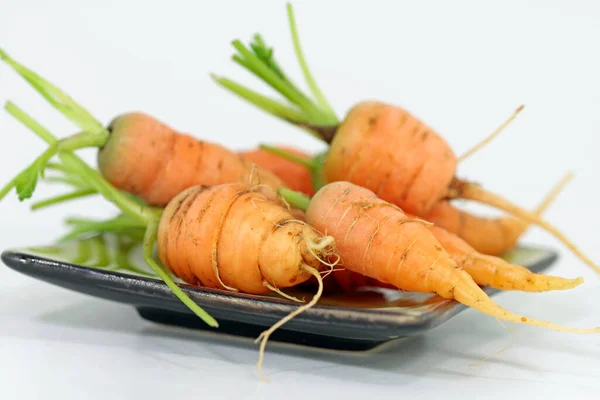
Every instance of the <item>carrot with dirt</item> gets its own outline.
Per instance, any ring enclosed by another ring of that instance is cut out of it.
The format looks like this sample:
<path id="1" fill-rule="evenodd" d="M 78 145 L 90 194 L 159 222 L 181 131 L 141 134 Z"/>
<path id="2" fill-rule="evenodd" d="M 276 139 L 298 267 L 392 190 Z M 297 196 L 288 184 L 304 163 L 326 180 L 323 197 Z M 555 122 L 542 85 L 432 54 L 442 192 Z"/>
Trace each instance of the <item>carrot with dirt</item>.
<path id="1" fill-rule="evenodd" d="M 282 95 L 287 103 L 263 95 L 225 77 L 211 76 L 218 84 L 264 111 L 305 130 L 329 145 L 321 173 L 324 182 L 348 181 L 370 189 L 379 197 L 400 207 L 405 211 L 426 219 L 440 202 L 460 198 L 474 201 L 494 207 L 528 223 L 536 224 L 555 236 L 588 265 L 600 273 L 600 268 L 555 227 L 537 215 L 513 204 L 505 198 L 487 191 L 476 184 L 455 177 L 458 160 L 450 146 L 441 136 L 425 123 L 403 108 L 378 101 L 362 101 L 353 106 L 342 120 L 338 118 L 319 88 L 309 70 L 300 45 L 291 7 L 288 3 L 288 14 L 295 51 L 312 97 L 304 93 L 285 73 L 260 35 L 256 35 L 249 48 L 237 39 L 232 43 L 238 54 L 234 55 L 233 60 Z M 438 210 L 437 218 L 451 218 Z M 504 123 L 499 130 L 508 124 Z"/>
<path id="2" fill-rule="evenodd" d="M 164 206 L 176 195 L 185 189 L 197 185 L 213 185 L 232 182 L 248 182 L 250 178 L 259 183 L 268 185 L 276 189 L 282 185 L 281 180 L 271 172 L 256 167 L 251 161 L 219 144 L 199 140 L 188 134 L 182 133 L 151 116 L 140 112 L 126 113 L 116 117 L 105 127 L 85 109 L 54 85 L 16 61 L 0 49 L 0 57 L 29 83 L 47 100 L 65 116 L 77 125 L 83 131 L 72 136 L 57 141 L 0 191 L 0 200 L 14 187 L 21 200 L 29 198 L 35 189 L 39 176 L 43 174 L 49 160 L 60 151 L 70 151 L 91 147 L 98 147 L 97 161 L 100 171 L 107 181 L 119 189 L 136 195 L 152 206 Z"/>
<path id="3" fill-rule="evenodd" d="M 440 201 L 434 207 L 431 213 L 425 219 L 442 228 L 459 236 L 478 252 L 487 255 L 500 256 L 510 249 L 515 247 L 518 240 L 529 227 L 530 223 L 521 219 L 510 217 L 501 217 L 495 218 L 483 217 L 467 212 L 456 207 L 449 201 Z M 264 154 L 270 154 L 273 159 L 277 158 L 284 161 L 304 167 L 312 172 L 312 182 L 322 182 L 314 187 L 319 187 L 323 185 L 323 181 L 317 174 L 322 163 L 323 152 L 313 157 L 306 153 L 301 153 L 296 150 L 289 152 L 287 148 L 262 145 L 260 147 Z M 273 167 L 270 163 L 264 162 L 261 166 L 282 178 L 288 189 L 295 190 L 311 195 L 314 190 L 307 190 L 306 188 L 310 182 L 305 175 L 292 177 L 291 172 L 289 177 L 278 174 L 277 167 Z M 535 210 L 536 215 L 541 216 L 549 204 L 547 200 Z M 291 187 L 299 181 L 307 182 L 301 188 L 295 189 Z M 567 180 L 571 179 L 570 173 Z"/>
<path id="4" fill-rule="evenodd" d="M 456 263 L 440 243 L 428 229 L 429 223 L 417 218 L 410 218 L 398 207 L 377 197 L 372 191 L 348 182 L 338 181 L 324 186 L 310 200 L 304 195 L 280 188 L 280 194 L 291 204 L 301 209 L 306 209 L 306 220 L 310 225 L 334 238 L 340 259 L 338 264 L 347 269 L 403 290 L 436 294 L 447 299 L 451 299 L 491 316 L 508 321 L 575 333 L 600 333 L 600 328 L 587 329 L 567 327 L 519 315 L 502 308 L 492 301 L 467 272 Z"/>
<path id="5" fill-rule="evenodd" d="M 542 292 L 554 290 L 566 290 L 574 288 L 583 283 L 583 278 L 570 279 L 542 274 L 536 274 L 521 266 L 508 263 L 502 258 L 485 255 L 476 251 L 458 236 L 439 227 L 423 221 L 424 225 L 454 261 L 468 273 L 478 285 L 490 287 L 501 290 L 516 290 L 528 292 Z M 332 279 L 342 289 L 346 291 L 352 291 L 365 286 L 390 288 L 390 285 L 350 270 L 346 270 L 339 264 L 337 269 L 332 272 Z M 543 201 L 541 207 L 548 207 L 573 175 L 567 174 L 550 192 Z M 311 200 L 298 192 L 291 192 L 282 188 L 284 197 L 292 199 L 297 206 L 304 208 Z M 418 220 L 416 217 L 406 214 L 408 218 Z"/>
<path id="6" fill-rule="evenodd" d="M 117 231 L 121 229 L 145 229 L 143 245 L 145 260 L 185 304 L 211 327 L 219 327 L 216 321 L 181 291 L 168 274 L 153 258 L 152 253 L 156 241 L 159 258 L 165 267 L 187 283 L 212 288 L 256 294 L 277 293 L 294 300 L 280 290 L 302 283 L 313 276 L 319 283 L 319 288 L 311 301 L 302 305 L 261 334 L 257 339 L 260 343 L 260 355 L 258 365 L 260 371 L 267 341 L 272 332 L 298 314 L 314 306 L 320 297 L 323 289 L 320 273 L 328 259 L 335 256 L 335 242 L 332 237 L 323 235 L 307 224 L 296 219 L 272 189 L 265 185 L 233 183 L 210 186 L 192 186 L 174 197 L 164 209 L 143 205 L 118 190 L 103 178 L 101 174 L 69 151 L 62 150 L 58 154 L 63 166 L 69 173 L 80 177 L 121 210 L 122 215 L 97 224 L 81 221 L 75 226 L 76 233 L 81 234 L 85 231 Z M 55 137 L 14 104 L 8 102 L 6 110 L 26 126 L 50 143 L 56 143 Z"/>

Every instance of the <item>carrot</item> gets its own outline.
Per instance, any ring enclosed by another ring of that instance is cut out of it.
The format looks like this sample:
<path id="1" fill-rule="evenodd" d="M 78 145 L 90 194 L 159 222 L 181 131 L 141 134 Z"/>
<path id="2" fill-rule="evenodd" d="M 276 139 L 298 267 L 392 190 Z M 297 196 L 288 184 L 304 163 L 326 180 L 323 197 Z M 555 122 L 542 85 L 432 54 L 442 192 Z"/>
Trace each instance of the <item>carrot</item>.
<path id="1" fill-rule="evenodd" d="M 477 284 L 503 290 L 517 290 L 529 292 L 543 292 L 553 290 L 565 290 L 574 288 L 583 283 L 583 278 L 570 279 L 540 274 L 536 274 L 521 266 L 510 264 L 501 258 L 481 254 L 476 251 L 464 241 L 455 235 L 439 227 L 431 226 L 429 230 L 459 266 L 469 273 Z"/>
<path id="2" fill-rule="evenodd" d="M 308 195 L 313 195 L 315 192 L 312 181 L 311 173 L 311 169 L 305 167 L 306 163 L 311 163 L 312 156 L 296 148 L 288 146 L 278 146 L 270 149 L 273 151 L 267 151 L 264 146 L 256 149 L 239 152 L 242 156 L 259 167 L 263 169 L 271 172 L 281 179 L 283 183 L 288 188 L 295 191 L 299 191 Z M 295 157 L 294 161 L 274 154 L 273 152 L 278 150 L 288 155 Z"/>
<path id="3" fill-rule="evenodd" d="M 49 159 L 60 151 L 71 151 L 88 147 L 98 147 L 97 160 L 101 174 L 114 186 L 137 196 L 150 205 L 164 206 L 177 194 L 187 188 L 197 185 L 213 185 L 232 182 L 248 182 L 250 178 L 259 183 L 268 185 L 276 189 L 282 185 L 282 180 L 270 172 L 256 167 L 251 161 L 219 144 L 198 140 L 190 135 L 180 132 L 149 115 L 137 112 L 123 114 L 115 118 L 106 128 L 86 110 L 55 86 L 13 59 L 0 49 L 0 57 L 12 67 L 58 110 L 81 128 L 82 132 L 54 143 L 27 168 L 0 191 L 0 199 L 15 186 L 21 200 L 29 198 L 35 189 L 38 177 L 42 174 Z"/>
<path id="4" fill-rule="evenodd" d="M 520 219 L 503 217 L 499 218 L 491 218 L 478 216 L 460 209 L 456 207 L 447 201 L 441 201 L 436 204 L 431 212 L 425 219 L 444 229 L 457 235 L 475 249 L 479 253 L 496 256 L 502 255 L 515 246 L 518 240 L 531 224 Z M 553 189 L 535 211 L 535 215 L 542 215 L 565 184 L 573 178 L 570 172 Z"/>
<path id="5" fill-rule="evenodd" d="M 486 217 L 467 212 L 456 207 L 450 201 L 441 201 L 436 203 L 429 215 L 425 219 L 457 235 L 464 240 L 477 251 L 484 254 L 498 256 L 503 254 L 515 246 L 519 239 L 531 224 L 520 219 L 508 217 Z M 315 178 L 321 173 L 322 163 L 318 159 L 319 155 L 307 161 L 308 155 L 298 160 L 293 153 L 288 153 L 285 149 L 262 145 L 261 147 L 267 152 L 286 160 L 305 166 Z M 542 214 L 549 204 L 545 202 L 536 211 L 537 216 Z M 571 174 L 564 179 L 571 180 Z M 293 190 L 291 186 L 286 182 L 288 188 Z M 313 179 L 316 183 L 319 178 Z M 297 190 L 309 194 L 305 191 Z M 314 186 L 318 188 L 319 184 Z"/>
<path id="6" fill-rule="evenodd" d="M 529 292 L 541 292 L 553 290 L 564 290 L 571 289 L 583 283 L 583 278 L 570 279 L 533 273 L 524 267 L 510 264 L 500 258 L 481 254 L 459 237 L 438 226 L 426 224 L 427 228 L 456 263 L 472 276 L 473 280 L 480 286 L 488 286 L 502 290 L 519 290 Z M 358 288 L 367 286 L 376 287 L 388 287 L 390 286 L 352 271 L 336 269 L 333 273 L 333 280 L 345 291 L 353 291 Z M 548 206 L 572 176 L 568 173 L 553 189 L 546 197 L 540 206 L 542 209 Z M 406 214 L 407 218 L 416 219 L 416 217 Z"/>
<path id="7" fill-rule="evenodd" d="M 61 151 L 58 155 L 69 174 L 78 176 L 121 210 L 123 214 L 111 220 L 95 224 L 85 221 L 74 222 L 76 234 L 97 229 L 110 231 L 144 229 L 144 257 L 146 262 L 186 305 L 211 327 L 218 327 L 217 321 L 184 294 L 152 256 L 156 241 L 159 258 L 165 267 L 187 283 L 211 288 L 256 294 L 277 293 L 289 298 L 281 289 L 296 285 L 314 277 L 319 283 L 319 288 L 311 301 L 304 304 L 263 332 L 257 339 L 260 344 L 260 353 L 257 365 L 262 378 L 262 362 L 267 341 L 272 332 L 300 313 L 314 306 L 320 298 L 323 288 L 320 271 L 325 263 L 335 255 L 335 242 L 332 237 L 323 235 L 304 222 L 297 220 L 269 186 L 244 183 L 233 183 L 210 186 L 192 186 L 174 197 L 164 209 L 141 204 L 114 187 L 95 170 L 69 151 Z M 11 102 L 5 109 L 33 131 L 51 143 L 57 140 L 47 130 Z"/>
<path id="8" fill-rule="evenodd" d="M 295 51 L 312 97 L 302 92 L 283 71 L 273 56 L 273 49 L 268 48 L 260 35 L 255 35 L 250 49 L 237 40 L 232 43 L 238 53 L 232 59 L 282 95 L 290 105 L 264 96 L 229 79 L 211 75 L 218 84 L 266 112 L 306 130 L 329 145 L 323 168 L 324 182 L 348 181 L 370 189 L 379 197 L 402 208 L 407 212 L 425 219 L 440 201 L 461 198 L 489 205 L 530 223 L 536 224 L 555 236 L 588 265 L 600 273 L 600 268 L 555 227 L 540 217 L 517 206 L 501 196 L 489 192 L 475 184 L 456 177 L 457 159 L 449 144 L 434 130 L 407 110 L 397 106 L 377 101 L 363 101 L 354 105 L 340 121 L 320 90 L 307 66 L 300 44 L 291 5 L 288 3 L 288 15 Z"/>
<path id="9" fill-rule="evenodd" d="M 340 258 L 339 264 L 350 270 L 403 290 L 436 294 L 445 298 L 454 300 L 488 315 L 508 321 L 575 333 L 600 333 L 600 328 L 589 329 L 567 327 L 519 315 L 502 308 L 492 301 L 467 272 L 456 263 L 427 228 L 428 223 L 418 219 L 408 217 L 400 208 L 379 198 L 371 190 L 347 182 L 339 181 L 324 185 L 307 204 L 305 196 L 298 196 L 286 189 L 280 189 L 280 194 L 289 202 L 300 208 L 305 208 L 307 222 L 320 231 L 326 232 L 335 239 Z"/>

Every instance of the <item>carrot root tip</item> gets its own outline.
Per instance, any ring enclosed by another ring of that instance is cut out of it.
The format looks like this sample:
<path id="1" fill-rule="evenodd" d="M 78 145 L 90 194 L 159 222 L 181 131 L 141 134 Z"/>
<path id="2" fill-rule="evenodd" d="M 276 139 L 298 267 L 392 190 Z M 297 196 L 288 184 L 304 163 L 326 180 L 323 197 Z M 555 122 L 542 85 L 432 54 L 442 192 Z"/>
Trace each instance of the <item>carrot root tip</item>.
<path id="1" fill-rule="evenodd" d="M 323 284 L 323 280 L 318 270 L 303 263 L 302 267 L 305 271 L 314 276 L 318 282 L 318 291 L 310 302 L 301 306 L 280 320 L 268 329 L 264 331 L 255 339 L 254 343 L 260 342 L 259 357 L 257 364 L 256 364 L 261 380 L 268 382 L 262 371 L 262 367 L 266 345 L 271 334 L 277 329 L 292 319 L 297 315 L 314 306 L 318 302 L 322 295 L 324 286 Z"/>

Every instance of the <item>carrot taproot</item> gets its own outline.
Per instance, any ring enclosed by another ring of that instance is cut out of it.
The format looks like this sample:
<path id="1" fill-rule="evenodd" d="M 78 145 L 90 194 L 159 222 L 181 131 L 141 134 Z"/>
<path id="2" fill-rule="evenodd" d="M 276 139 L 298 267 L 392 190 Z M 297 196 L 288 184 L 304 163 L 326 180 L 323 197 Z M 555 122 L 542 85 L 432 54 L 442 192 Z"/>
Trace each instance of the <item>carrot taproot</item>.
<path id="1" fill-rule="evenodd" d="M 288 158 L 284 158 L 273 153 L 273 151 L 269 151 L 262 147 L 255 149 L 243 151 L 239 153 L 246 159 L 263 169 L 271 172 L 281 179 L 283 183 L 288 188 L 295 191 L 299 191 L 308 195 L 313 195 L 315 192 L 312 181 L 310 169 L 305 167 L 302 163 L 311 163 L 312 156 L 305 152 L 295 147 L 281 145 L 275 147 L 274 150 L 284 151 L 286 155 L 290 155 L 297 158 L 294 162 Z"/>
<path id="2" fill-rule="evenodd" d="M 213 185 L 232 182 L 247 183 L 251 177 L 254 182 L 271 186 L 276 190 L 283 182 L 274 174 L 257 166 L 249 160 L 219 144 L 201 140 L 175 129 L 154 117 L 140 112 L 125 113 L 115 118 L 105 127 L 86 110 L 51 83 L 10 57 L 0 49 L 0 57 L 28 82 L 57 109 L 82 129 L 80 133 L 58 141 L 51 146 L 27 168 L 0 191 L 0 199 L 15 186 L 21 201 L 32 196 L 39 175 L 43 173 L 49 159 L 61 151 L 70 151 L 90 147 L 98 147 L 97 162 L 101 173 L 115 187 L 138 196 L 150 205 L 164 206 L 176 195 L 185 189 L 197 185 Z"/>
<path id="3" fill-rule="evenodd" d="M 518 206 L 503 197 L 485 190 L 477 184 L 456 177 L 458 159 L 445 139 L 424 122 L 404 108 L 379 101 L 361 101 L 352 106 L 342 120 L 338 118 L 318 87 L 307 65 L 300 44 L 291 5 L 288 3 L 288 15 L 295 51 L 312 97 L 302 92 L 283 71 L 273 56 L 273 49 L 268 48 L 260 35 L 255 35 L 250 49 L 238 40 L 232 41 L 237 53 L 232 59 L 269 85 L 285 98 L 289 105 L 262 95 L 227 78 L 211 75 L 218 84 L 266 112 L 305 130 L 329 145 L 322 170 L 324 182 L 348 181 L 370 189 L 379 197 L 402 208 L 406 212 L 426 218 L 440 201 L 462 198 L 495 207 L 529 223 L 538 225 L 553 235 L 590 267 L 600 274 L 600 267 L 587 256 L 559 230 L 541 217 Z"/>
<path id="4" fill-rule="evenodd" d="M 441 201 L 436 204 L 431 212 L 425 219 L 444 229 L 457 235 L 470 245 L 475 250 L 480 253 L 493 256 L 500 256 L 515 246 L 518 240 L 531 224 L 521 219 L 508 217 L 493 218 L 480 216 L 460 209 L 447 201 Z M 548 194 L 535 210 L 535 214 L 541 216 L 546 210 L 560 191 L 573 177 L 573 173 L 568 173 L 563 178 Z"/>
<path id="5" fill-rule="evenodd" d="M 583 283 L 583 277 L 571 279 L 548 275 L 534 273 L 524 267 L 508 263 L 502 258 L 479 253 L 457 236 L 437 226 L 430 226 L 429 230 L 438 241 L 451 256 L 455 262 L 471 275 L 474 281 L 481 286 L 487 286 L 502 290 L 516 290 L 528 292 L 543 292 L 553 290 L 565 290 L 575 288 Z"/>
<path id="6" fill-rule="evenodd" d="M 324 185 L 306 205 L 306 221 L 319 231 L 326 232 L 334 238 L 340 259 L 339 264 L 350 270 L 403 290 L 435 294 L 458 302 L 491 316 L 508 321 L 575 333 L 600 333 L 600 328 L 572 328 L 523 316 L 504 309 L 491 300 L 467 272 L 455 262 L 427 227 L 428 223 L 422 220 L 408 217 L 399 207 L 378 197 L 370 190 L 348 182 L 340 181 Z M 290 202 L 301 208 L 304 200 L 296 201 L 292 192 L 280 188 L 280 194 Z"/>

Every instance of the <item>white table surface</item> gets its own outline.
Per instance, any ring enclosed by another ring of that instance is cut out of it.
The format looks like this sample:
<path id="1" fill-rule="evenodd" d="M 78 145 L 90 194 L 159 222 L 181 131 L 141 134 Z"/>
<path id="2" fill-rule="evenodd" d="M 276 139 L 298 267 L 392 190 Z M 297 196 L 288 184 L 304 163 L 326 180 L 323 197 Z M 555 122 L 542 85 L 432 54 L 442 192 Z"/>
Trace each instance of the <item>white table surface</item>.
<path id="1" fill-rule="evenodd" d="M 460 175 L 475 180 L 525 206 L 532 208 L 563 173 L 573 169 L 577 176 L 546 216 L 599 263 L 597 181 L 600 122 L 600 62 L 597 49 L 600 14 L 598 2 L 419 2 L 345 2 L 321 1 L 296 3 L 300 32 L 312 69 L 340 115 L 358 99 L 377 98 L 403 105 L 430 123 L 447 138 L 459 154 L 492 130 L 520 103 L 527 108 L 502 136 L 459 168 Z M 175 395 L 209 398 L 366 398 L 369 394 L 382 398 L 496 398 L 558 395 L 579 398 L 600 393 L 600 336 L 576 335 L 511 324 L 505 329 L 493 319 L 469 309 L 427 334 L 381 348 L 377 353 L 347 355 L 269 344 L 265 361 L 269 385 L 256 379 L 257 347 L 250 342 L 155 325 L 140 318 L 131 307 L 93 298 L 32 279 L 0 266 L 0 399 L 50 399 L 163 398 Z M 59 84 L 106 123 L 118 113 L 138 109 L 153 113 L 179 129 L 240 149 L 260 142 L 291 141 L 311 151 L 321 148 L 319 143 L 282 123 L 269 118 L 220 90 L 206 77 L 209 72 L 223 73 L 249 84 L 256 83 L 229 61 L 231 38 L 247 38 L 260 28 L 293 75 L 298 73 L 292 56 L 283 2 L 168 2 L 168 10 L 151 2 L 91 2 L 0 1 L 0 46 L 24 63 Z M 504 308 L 573 327 L 600 326 L 600 279 L 551 236 L 535 227 L 523 238 L 529 243 L 551 246 L 562 253 L 551 274 L 586 277 L 584 285 L 571 291 L 540 294 L 507 293 L 494 297 Z M 99 199 L 78 202 L 33 214 L 11 194 L 0 203 L 0 248 L 48 243 L 64 231 L 60 221 L 67 215 L 103 216 L 114 210 Z M 3 113 L 0 117 L 0 182 L 7 181 L 44 147 L 40 141 Z M 47 106 L 9 69 L 0 65 L 0 100 L 13 99 L 63 137 L 75 129 Z M 58 190 L 42 186 L 37 194 L 40 199 Z M 82 153 L 93 162 L 93 152 Z"/>

